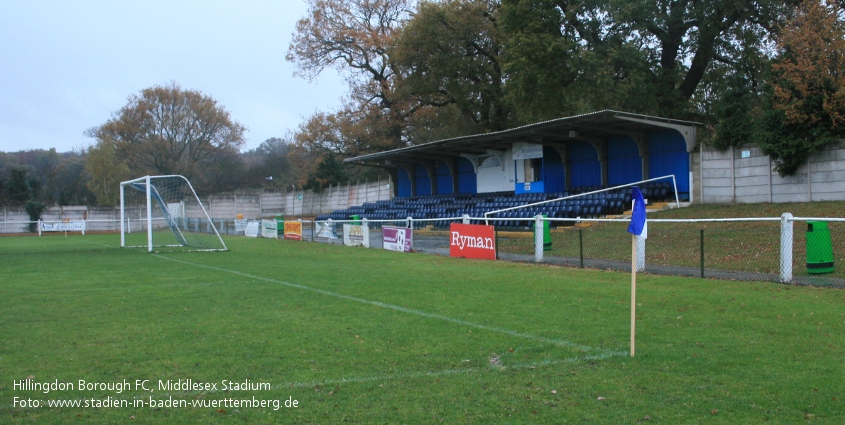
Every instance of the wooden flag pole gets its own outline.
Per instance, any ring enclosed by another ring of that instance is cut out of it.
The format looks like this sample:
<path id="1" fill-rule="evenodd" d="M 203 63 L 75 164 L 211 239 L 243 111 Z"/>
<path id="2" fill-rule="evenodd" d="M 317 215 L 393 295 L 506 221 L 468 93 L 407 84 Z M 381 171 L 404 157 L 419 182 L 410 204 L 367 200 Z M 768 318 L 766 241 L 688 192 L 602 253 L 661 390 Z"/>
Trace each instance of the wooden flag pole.
<path id="1" fill-rule="evenodd" d="M 631 285 L 631 326 L 630 349 L 630 356 L 635 357 L 635 332 L 636 310 L 636 283 L 637 261 L 636 255 L 637 243 L 637 236 L 632 234 L 632 242 Z"/>

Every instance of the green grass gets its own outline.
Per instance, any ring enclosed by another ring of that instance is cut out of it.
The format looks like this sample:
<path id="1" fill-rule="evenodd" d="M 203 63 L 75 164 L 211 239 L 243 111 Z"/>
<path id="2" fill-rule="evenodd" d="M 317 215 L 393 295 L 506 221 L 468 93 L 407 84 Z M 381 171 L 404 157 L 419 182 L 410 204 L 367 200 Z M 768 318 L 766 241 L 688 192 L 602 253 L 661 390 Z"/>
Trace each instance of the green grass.
<path id="1" fill-rule="evenodd" d="M 0 238 L 0 423 L 479 423 L 841 423 L 845 422 L 845 290 L 642 275 L 638 279 L 637 357 L 629 358 L 630 274 L 501 262 L 477 261 L 298 242 L 227 238 L 231 252 L 154 255 L 116 248 L 116 235 Z M 39 382 L 109 382 L 190 379 L 198 382 L 249 381 L 271 384 L 271 390 L 247 391 L 60 391 L 43 394 L 13 388 L 13 382 L 32 376 Z M 208 400 L 230 398 L 298 401 L 298 408 L 201 407 L 41 408 L 12 407 L 14 397 L 44 400 L 79 399 Z"/>

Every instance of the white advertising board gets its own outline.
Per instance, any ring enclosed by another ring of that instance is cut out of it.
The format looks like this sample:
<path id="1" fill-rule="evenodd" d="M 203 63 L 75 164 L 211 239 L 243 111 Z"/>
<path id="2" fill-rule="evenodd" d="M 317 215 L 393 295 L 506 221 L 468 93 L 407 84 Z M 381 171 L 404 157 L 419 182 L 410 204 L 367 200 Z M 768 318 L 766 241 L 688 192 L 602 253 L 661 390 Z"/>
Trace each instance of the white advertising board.
<path id="1" fill-rule="evenodd" d="M 40 221 L 40 231 L 45 232 L 49 232 L 53 231 L 58 232 L 76 232 L 78 231 L 84 233 L 86 229 L 86 221 L 76 221 L 54 222 L 48 222 Z"/>
<path id="2" fill-rule="evenodd" d="M 363 246 L 368 248 L 370 247 L 369 234 L 369 230 L 367 226 L 358 225 L 344 224 L 343 227 L 343 231 L 344 245 L 351 246 Z"/>
<path id="3" fill-rule="evenodd" d="M 258 238 L 260 231 L 260 221 L 250 220 L 245 227 L 244 231 L 246 235 L 244 236 Z"/>
<path id="4" fill-rule="evenodd" d="M 277 222 L 274 220 L 262 220 L 262 231 L 261 235 L 265 238 L 270 238 L 277 239 L 278 235 Z"/>

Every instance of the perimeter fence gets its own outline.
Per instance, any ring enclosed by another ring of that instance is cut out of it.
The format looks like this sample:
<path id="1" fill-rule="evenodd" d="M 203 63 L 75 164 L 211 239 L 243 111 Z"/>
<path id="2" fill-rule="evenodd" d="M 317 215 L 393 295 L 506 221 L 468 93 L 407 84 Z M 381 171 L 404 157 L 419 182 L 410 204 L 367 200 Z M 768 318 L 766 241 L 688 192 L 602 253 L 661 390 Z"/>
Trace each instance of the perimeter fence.
<path id="1" fill-rule="evenodd" d="M 795 284 L 845 288 L 845 219 L 796 217 L 786 212 L 782 217 L 766 218 L 705 219 L 696 220 L 648 219 L 648 239 L 638 244 L 637 261 L 639 271 L 654 274 L 753 281 L 768 281 Z M 325 243 L 344 244 L 344 225 L 366 227 L 367 239 L 366 245 L 358 236 L 345 243 L 379 249 L 385 248 L 384 226 L 412 229 L 412 248 L 414 252 L 449 255 L 451 242 L 449 228 L 450 223 L 488 224 L 494 227 L 496 236 L 496 257 L 502 260 L 621 271 L 630 271 L 632 252 L 631 235 L 626 231 L 630 219 L 557 219 L 538 217 L 531 219 L 510 219 L 503 227 L 500 220 L 478 217 L 457 217 L 449 219 L 359 220 L 304 222 L 304 240 Z M 548 240 L 534 227 L 542 229 L 545 223 L 549 224 Z"/>
<path id="2" fill-rule="evenodd" d="M 639 271 L 654 274 L 753 281 L 768 281 L 792 284 L 845 288 L 845 218 L 797 217 L 785 212 L 781 217 L 717 219 L 648 219 L 648 239 L 638 245 L 637 262 Z M 631 235 L 627 233 L 628 219 L 610 219 L 588 218 L 573 219 L 536 217 L 503 219 L 465 216 L 439 219 L 345 220 L 300 220 L 302 241 L 398 250 L 395 229 L 407 229 L 407 251 L 449 256 L 452 241 L 449 228 L 452 223 L 491 225 L 495 232 L 496 258 L 502 260 L 621 271 L 631 271 Z M 219 219 L 211 219 L 222 235 L 245 235 L 244 225 L 251 220 Z M 87 231 L 108 231 L 119 227 L 119 220 L 85 220 Z M 147 231 L 138 219 L 128 219 L 128 227 L 133 231 Z M 40 222 L 19 221 L 12 224 L 18 226 L 36 225 Z M 550 228 L 547 237 L 533 228 L 543 229 L 547 222 Z"/>

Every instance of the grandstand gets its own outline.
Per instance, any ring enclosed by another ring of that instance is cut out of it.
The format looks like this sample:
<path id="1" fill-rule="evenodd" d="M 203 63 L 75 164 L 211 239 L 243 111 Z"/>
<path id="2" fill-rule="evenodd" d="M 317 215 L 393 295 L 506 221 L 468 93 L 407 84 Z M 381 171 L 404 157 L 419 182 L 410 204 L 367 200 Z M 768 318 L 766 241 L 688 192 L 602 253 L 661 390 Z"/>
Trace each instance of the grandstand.
<path id="1" fill-rule="evenodd" d="M 630 184 L 643 181 L 644 195 L 653 202 L 666 199 L 671 195 L 677 200 L 692 201 L 694 188 L 692 162 L 698 123 L 606 110 L 533 124 L 502 131 L 453 138 L 350 158 L 343 162 L 391 170 L 396 198 L 360 205 L 319 216 L 318 220 L 349 220 L 351 216 L 376 220 L 404 220 L 408 218 L 431 220 L 425 224 L 442 227 L 463 215 L 504 228 L 531 227 L 527 219 L 542 213 L 551 218 L 593 218 L 620 214 L 630 206 Z M 665 180 L 665 176 L 672 176 L 672 184 Z"/>
<path id="2" fill-rule="evenodd" d="M 539 214 L 552 218 L 594 218 L 610 215 L 617 215 L 630 208 L 631 200 L 631 188 L 616 189 L 598 193 L 590 193 L 607 188 L 600 186 L 582 186 L 569 191 L 549 193 L 531 193 L 497 192 L 474 194 L 448 194 L 401 197 L 369 203 L 344 209 L 336 210 L 331 213 L 318 216 L 317 221 L 331 220 L 336 221 L 348 220 L 353 216 L 377 221 L 373 226 L 380 227 L 379 221 L 388 220 L 422 219 L 437 220 L 429 223 L 436 227 L 447 227 L 453 219 L 467 215 L 474 218 L 482 217 L 487 213 L 503 209 L 519 207 L 545 201 L 552 201 L 544 204 L 498 213 L 489 221 L 497 227 L 518 229 L 529 225 L 524 221 L 514 220 L 534 217 Z M 652 201 L 662 201 L 670 199 L 673 195 L 671 184 L 667 182 L 650 182 L 642 186 L 644 196 Z M 582 194 L 572 199 L 553 201 L 557 199 Z M 558 222 L 562 225 L 571 225 L 575 222 Z M 473 220 L 476 224 L 482 220 Z"/>

